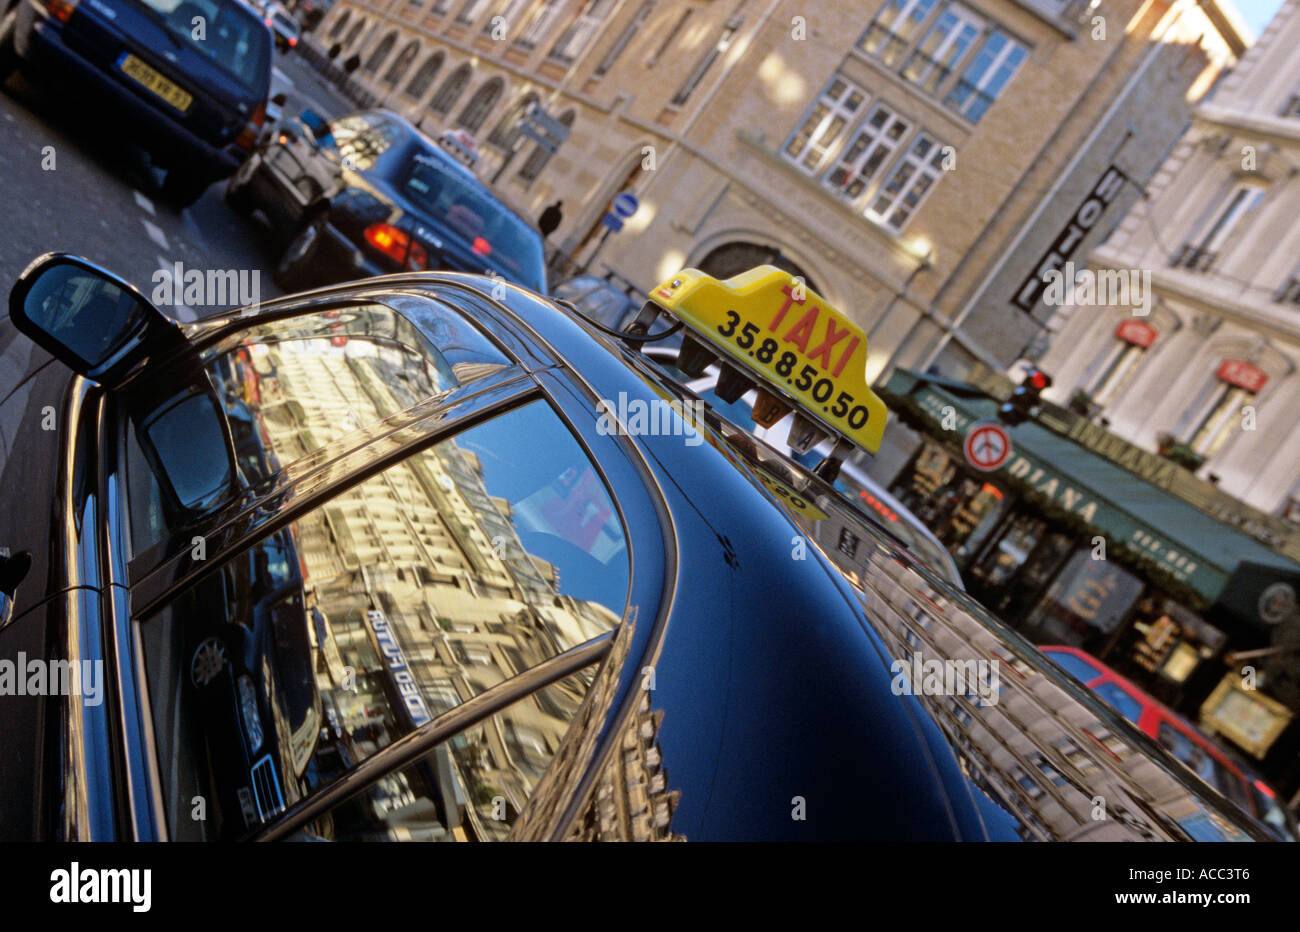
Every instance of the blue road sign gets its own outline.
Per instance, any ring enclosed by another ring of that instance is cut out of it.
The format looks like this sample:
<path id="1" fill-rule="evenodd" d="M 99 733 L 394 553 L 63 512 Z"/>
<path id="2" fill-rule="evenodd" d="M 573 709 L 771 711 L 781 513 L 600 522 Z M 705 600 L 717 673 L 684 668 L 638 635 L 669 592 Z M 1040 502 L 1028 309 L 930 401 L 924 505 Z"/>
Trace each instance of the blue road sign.
<path id="1" fill-rule="evenodd" d="M 614 232 L 618 232 L 622 230 L 623 226 L 623 222 L 621 218 L 612 213 L 606 213 L 602 218 L 603 224 Z"/>
<path id="2" fill-rule="evenodd" d="M 639 201 L 635 194 L 629 191 L 622 191 L 614 197 L 612 204 L 612 211 L 617 215 L 624 218 L 628 218 L 634 215 L 639 207 Z"/>

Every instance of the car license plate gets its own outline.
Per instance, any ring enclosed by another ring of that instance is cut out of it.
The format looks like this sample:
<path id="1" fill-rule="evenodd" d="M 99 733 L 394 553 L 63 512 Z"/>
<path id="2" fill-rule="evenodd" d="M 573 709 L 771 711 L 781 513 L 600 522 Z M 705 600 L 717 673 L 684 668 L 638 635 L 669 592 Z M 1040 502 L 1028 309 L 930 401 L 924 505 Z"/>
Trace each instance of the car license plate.
<path id="1" fill-rule="evenodd" d="M 119 60 L 119 68 L 128 76 L 151 91 L 182 113 L 188 110 L 193 100 L 192 95 L 131 54 L 124 54 Z"/>
<path id="2" fill-rule="evenodd" d="M 865 382 L 867 339 L 861 328 L 827 302 L 786 273 L 770 266 L 756 268 L 723 282 L 689 268 L 653 291 L 651 297 L 781 397 L 790 399 L 802 411 L 869 452 L 879 449 L 887 414 L 885 406 Z"/>

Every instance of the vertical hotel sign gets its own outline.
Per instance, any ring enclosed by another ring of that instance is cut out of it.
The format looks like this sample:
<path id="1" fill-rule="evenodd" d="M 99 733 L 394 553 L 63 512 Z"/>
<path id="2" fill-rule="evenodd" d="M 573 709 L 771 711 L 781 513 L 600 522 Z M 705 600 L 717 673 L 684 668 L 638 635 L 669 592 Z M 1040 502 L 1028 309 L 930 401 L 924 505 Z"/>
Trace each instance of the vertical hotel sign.
<path id="1" fill-rule="evenodd" d="M 410 668 L 388 620 L 382 612 L 371 610 L 366 612 L 366 618 L 389 679 L 397 693 L 413 727 L 418 727 L 433 720 Z"/>
<path id="2" fill-rule="evenodd" d="M 1036 308 L 1047 286 L 1046 276 L 1053 271 L 1062 272 L 1066 263 L 1077 253 L 1083 240 L 1097 224 L 1101 217 L 1123 188 L 1127 176 L 1112 164 L 1106 170 L 1090 192 L 1075 210 L 1030 274 L 1019 287 L 1012 299 L 1013 304 L 1028 313 Z"/>

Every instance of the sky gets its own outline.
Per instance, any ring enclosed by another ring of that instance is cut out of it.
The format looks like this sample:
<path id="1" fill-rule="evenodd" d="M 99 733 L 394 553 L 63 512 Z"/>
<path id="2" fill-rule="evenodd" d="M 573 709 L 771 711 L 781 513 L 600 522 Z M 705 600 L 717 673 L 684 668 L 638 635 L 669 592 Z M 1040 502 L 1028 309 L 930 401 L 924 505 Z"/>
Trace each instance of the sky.
<path id="1" fill-rule="evenodd" d="M 1260 35 L 1270 19 L 1282 5 L 1283 0 L 1230 0 L 1251 27 L 1256 37 Z"/>

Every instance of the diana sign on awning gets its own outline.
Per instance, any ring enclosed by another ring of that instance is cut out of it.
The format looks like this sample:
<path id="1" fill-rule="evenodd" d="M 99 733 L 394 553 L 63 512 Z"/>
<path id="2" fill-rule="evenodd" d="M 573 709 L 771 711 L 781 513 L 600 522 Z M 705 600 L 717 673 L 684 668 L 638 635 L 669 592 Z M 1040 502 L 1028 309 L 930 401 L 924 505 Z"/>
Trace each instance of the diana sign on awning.
<path id="1" fill-rule="evenodd" d="M 1021 285 L 1012 299 L 1013 304 L 1026 312 L 1033 312 L 1047 287 L 1049 273 L 1061 271 L 1065 265 L 1079 250 L 1083 240 L 1094 228 L 1106 210 L 1123 188 L 1127 176 L 1112 164 L 1106 170 L 1091 191 L 1074 212 L 1030 274 Z"/>
<path id="2" fill-rule="evenodd" d="M 1059 471 L 1042 459 L 1017 448 L 999 469 L 989 475 L 1011 479 L 1116 542 L 1123 543 L 1145 556 L 1181 582 L 1186 583 L 1211 602 L 1222 590 L 1228 578 L 1221 570 L 1168 538 L 1156 528 L 1136 519 L 1069 475 Z M 951 400 L 927 389 L 918 389 L 911 394 L 926 414 L 942 425 L 949 416 L 955 416 L 955 430 L 935 432 L 944 435 L 951 435 L 956 444 L 975 420 L 955 408 Z"/>

